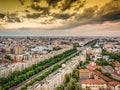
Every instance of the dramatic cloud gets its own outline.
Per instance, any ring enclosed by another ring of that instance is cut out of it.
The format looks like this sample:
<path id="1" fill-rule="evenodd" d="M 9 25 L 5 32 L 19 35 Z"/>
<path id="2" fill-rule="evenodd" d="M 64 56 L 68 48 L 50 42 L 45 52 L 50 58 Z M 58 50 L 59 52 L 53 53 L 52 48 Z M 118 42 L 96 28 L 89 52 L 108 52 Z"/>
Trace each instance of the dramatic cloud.
<path id="1" fill-rule="evenodd" d="M 30 18 L 35 19 L 40 17 L 41 15 L 38 13 L 34 13 L 30 14 L 26 14 L 26 18 Z"/>
<path id="2" fill-rule="evenodd" d="M 101 7 L 101 8 L 97 14 L 98 14 L 98 16 L 99 20 L 104 21 L 109 21 L 120 20 L 120 0 L 112 0 L 111 2 L 106 4 L 105 6 Z"/>
<path id="3" fill-rule="evenodd" d="M 5 16 L 5 14 L 1 13 L 0 14 L 0 18 L 4 18 Z"/>
<path id="4" fill-rule="evenodd" d="M 20 0 L 18 1 L 22 4 L 20 5 L 24 5 L 25 1 L 26 0 Z"/>
<path id="5" fill-rule="evenodd" d="M 119 23 L 120 21 L 120 0 L 17 0 L 13 0 L 13 2 L 11 2 L 8 0 L 6 0 L 6 4 L 8 2 L 12 4 L 16 5 L 17 9 L 12 7 L 8 4 L 8 9 L 7 8 L 6 11 L 1 12 L 2 8 L 0 11 L 0 29 L 3 30 L 11 30 L 12 28 L 16 30 L 22 31 L 24 30 L 29 32 L 31 30 L 37 30 L 41 32 L 41 30 L 50 30 L 48 31 L 55 30 L 60 30 L 64 31 L 69 29 L 73 29 L 76 27 L 80 27 L 88 25 L 90 25 L 92 28 L 97 24 L 101 25 L 107 22 L 114 24 L 115 23 Z M 0 7 L 7 7 L 7 6 L 2 6 L 1 2 L 0 5 L 1 5 Z M 21 6 L 18 8 L 19 4 Z M 117 26 L 119 25 L 115 24 L 117 28 Z M 10 8 L 11 8 L 13 9 L 9 9 Z"/>
<path id="6" fill-rule="evenodd" d="M 78 20 L 89 20 L 94 18 L 95 16 L 96 11 L 97 13 L 98 6 L 93 6 L 95 7 L 92 7 L 84 9 L 83 13 L 78 15 L 75 17 L 77 21 Z"/>
<path id="7" fill-rule="evenodd" d="M 74 27 L 82 25 L 91 24 L 95 24 L 99 23 L 97 24 L 103 23 L 109 21 L 119 22 L 120 20 L 120 0 L 115 0 L 114 2 L 114 0 L 106 4 L 102 7 L 99 9 L 98 6 L 94 6 L 89 8 L 85 8 L 83 11 L 83 13 L 81 13 L 75 16 L 75 20 L 78 22 L 71 22 L 69 23 L 71 28 L 72 26 L 71 25 L 73 25 L 73 27 Z"/>
<path id="8" fill-rule="evenodd" d="M 63 13 L 59 14 L 55 14 L 54 18 L 55 17 L 56 18 L 66 20 L 64 19 L 69 19 L 72 15 L 66 13 Z"/>

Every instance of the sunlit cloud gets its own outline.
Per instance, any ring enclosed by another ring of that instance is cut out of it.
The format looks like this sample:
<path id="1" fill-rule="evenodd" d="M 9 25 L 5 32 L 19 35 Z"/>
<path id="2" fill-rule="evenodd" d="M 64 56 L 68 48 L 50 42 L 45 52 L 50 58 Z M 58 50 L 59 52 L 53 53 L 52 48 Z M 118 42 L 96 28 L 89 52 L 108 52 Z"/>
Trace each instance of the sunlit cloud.
<path id="1" fill-rule="evenodd" d="M 72 32 L 75 35 L 79 35 L 78 33 L 86 35 L 91 35 L 92 33 L 94 36 L 96 31 L 96 35 L 99 35 L 99 33 L 106 32 L 106 33 L 101 35 L 110 35 L 110 33 L 116 33 L 116 35 L 118 35 L 120 31 L 118 27 L 119 27 L 120 19 L 120 0 L 73 0 L 49 0 L 49 3 L 48 0 L 33 0 L 29 1 L 25 0 L 11 0 L 15 2 L 11 2 L 8 0 L 6 0 L 1 3 L 0 4 L 1 5 L 0 8 L 0 34 L 10 34 L 11 32 L 18 33 L 19 36 L 21 32 L 22 33 L 28 33 L 32 34 L 32 30 L 34 32 L 33 34 L 35 35 L 39 33 L 48 34 L 50 34 L 47 32 L 55 32 L 51 34 L 57 35 L 61 34 L 60 35 L 64 34 L 64 32 L 68 33 L 68 35 L 73 35 L 68 32 Z M 6 6 L 3 6 L 2 3 L 6 4 Z M 2 8 L 6 10 L 3 11 Z M 12 7 L 9 5 L 13 5 Z M 107 34 L 108 31 L 109 34 Z M 111 29 L 112 26 L 112 31 Z M 78 28 L 80 29 L 75 29 Z M 18 7 L 19 5 L 19 9 Z"/>

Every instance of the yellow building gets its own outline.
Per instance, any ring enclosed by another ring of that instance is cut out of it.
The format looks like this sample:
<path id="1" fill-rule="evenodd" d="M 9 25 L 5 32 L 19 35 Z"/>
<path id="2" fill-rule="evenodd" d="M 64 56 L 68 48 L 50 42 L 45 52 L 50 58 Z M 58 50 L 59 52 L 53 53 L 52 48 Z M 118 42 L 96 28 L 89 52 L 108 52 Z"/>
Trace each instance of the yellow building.
<path id="1" fill-rule="evenodd" d="M 18 55 L 22 53 L 22 47 L 17 45 L 16 47 L 15 45 L 14 51 L 16 55 Z"/>

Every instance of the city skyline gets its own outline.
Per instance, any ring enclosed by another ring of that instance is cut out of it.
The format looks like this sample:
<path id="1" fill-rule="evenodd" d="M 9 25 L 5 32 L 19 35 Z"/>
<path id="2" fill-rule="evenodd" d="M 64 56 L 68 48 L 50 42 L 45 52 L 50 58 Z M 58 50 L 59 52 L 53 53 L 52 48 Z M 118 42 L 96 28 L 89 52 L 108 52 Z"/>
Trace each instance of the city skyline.
<path id="1" fill-rule="evenodd" d="M 120 0 L 100 0 L 102 1 L 96 0 L 53 0 L 55 1 L 49 0 L 10 0 L 12 1 L 6 0 L 0 0 L 0 36 L 119 36 L 120 34 L 120 29 L 119 31 L 120 25 Z"/>

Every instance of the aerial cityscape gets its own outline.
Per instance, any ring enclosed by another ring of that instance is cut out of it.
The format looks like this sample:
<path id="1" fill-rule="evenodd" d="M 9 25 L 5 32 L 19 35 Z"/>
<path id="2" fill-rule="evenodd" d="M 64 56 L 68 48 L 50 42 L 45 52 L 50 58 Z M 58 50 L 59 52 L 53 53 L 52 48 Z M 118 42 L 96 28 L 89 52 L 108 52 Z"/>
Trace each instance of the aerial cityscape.
<path id="1" fill-rule="evenodd" d="M 0 37 L 0 89 L 3 90 L 120 90 L 120 37 L 110 37 L 112 38 L 106 37 L 107 38 L 102 37 L 98 38 L 94 37 Z"/>
<path id="2" fill-rule="evenodd" d="M 0 0 L 0 90 L 120 90 L 120 0 Z"/>

